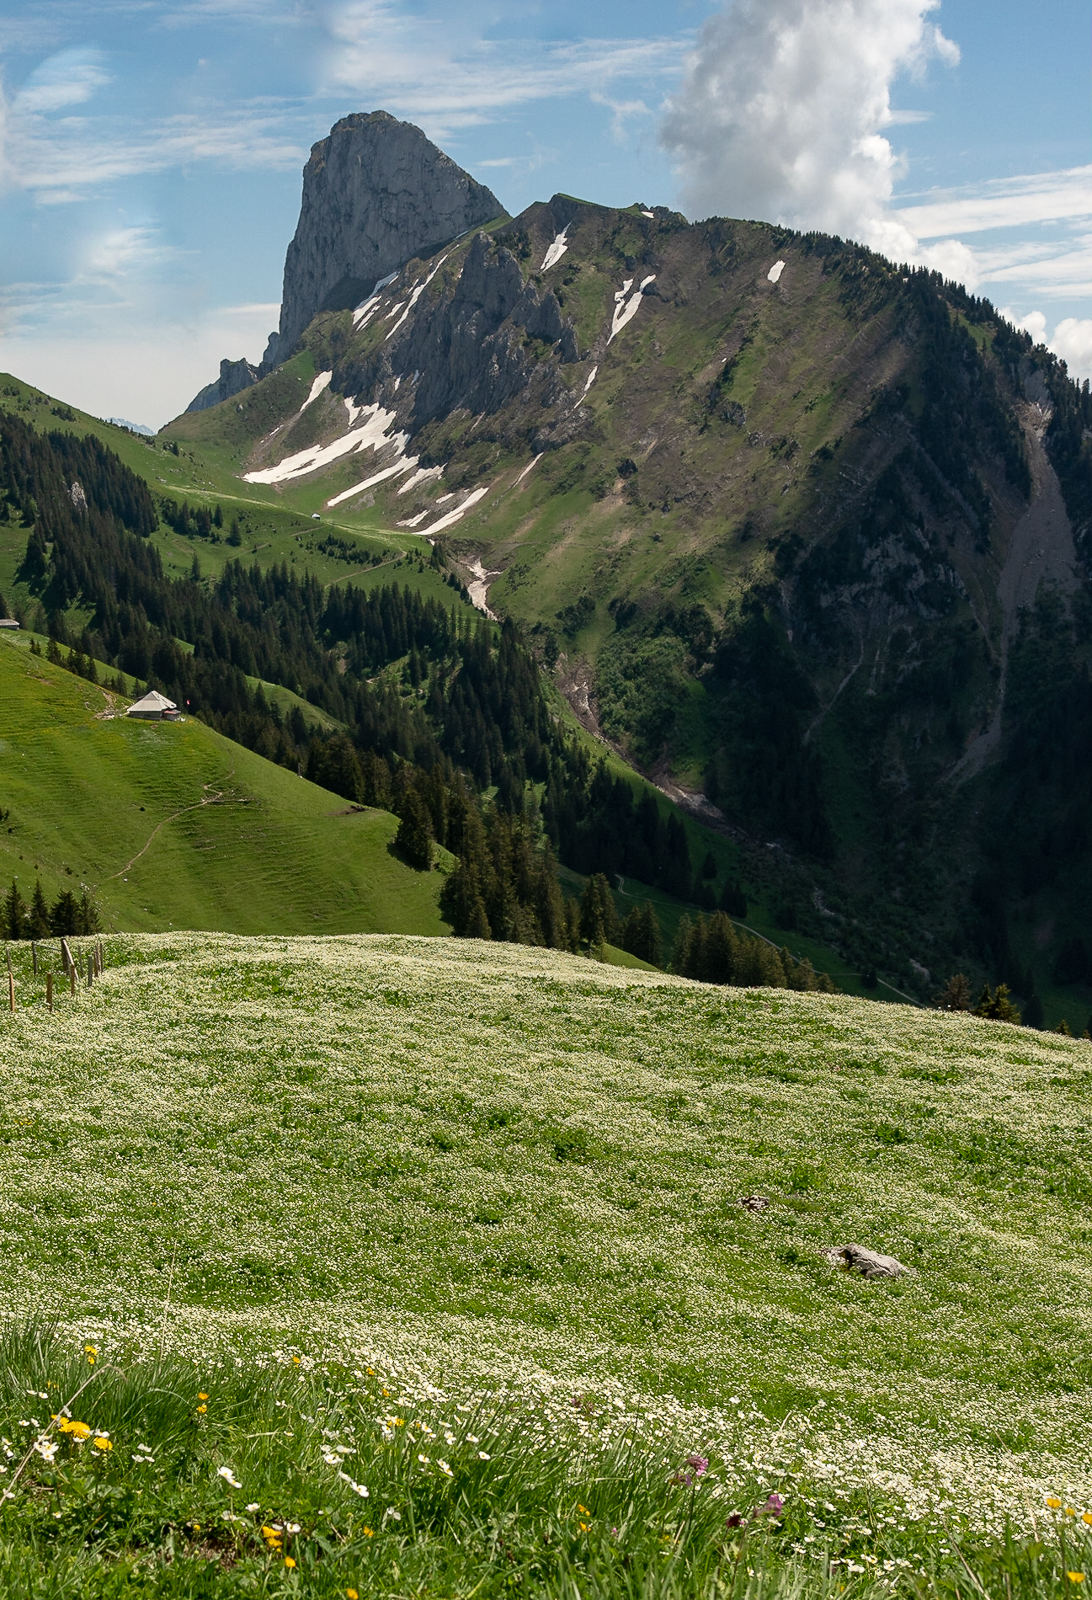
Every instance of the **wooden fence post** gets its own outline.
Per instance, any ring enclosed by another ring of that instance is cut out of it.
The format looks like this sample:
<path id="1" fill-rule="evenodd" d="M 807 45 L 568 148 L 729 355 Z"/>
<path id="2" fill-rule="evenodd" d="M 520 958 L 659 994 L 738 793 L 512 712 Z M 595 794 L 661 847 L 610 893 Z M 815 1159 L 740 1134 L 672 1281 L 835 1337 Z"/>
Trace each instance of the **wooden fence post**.
<path id="1" fill-rule="evenodd" d="M 48 1008 L 51 1014 L 54 1008 L 53 1003 L 53 974 L 51 969 L 46 973 L 46 993 Z"/>
<path id="2" fill-rule="evenodd" d="M 93 955 L 89 953 L 87 959 L 87 985 L 90 989 L 93 983 L 94 973 L 94 960 Z"/>
<path id="3" fill-rule="evenodd" d="M 38 976 L 38 958 L 36 941 L 31 940 L 32 950 L 32 954 L 33 972 L 34 976 Z"/>
<path id="4" fill-rule="evenodd" d="M 64 970 L 66 975 L 74 971 L 74 963 L 68 943 L 66 938 L 61 938 L 61 957 Z"/>

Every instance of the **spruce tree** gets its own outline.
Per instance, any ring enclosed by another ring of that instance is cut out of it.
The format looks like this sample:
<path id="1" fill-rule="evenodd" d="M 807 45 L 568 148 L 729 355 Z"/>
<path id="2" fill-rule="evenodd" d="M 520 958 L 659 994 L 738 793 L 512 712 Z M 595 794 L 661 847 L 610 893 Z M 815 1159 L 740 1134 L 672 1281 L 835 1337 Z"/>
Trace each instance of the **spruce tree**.
<path id="1" fill-rule="evenodd" d="M 1008 985 L 1001 983 L 993 992 L 986 984 L 974 1013 L 981 1017 L 1015 1024 L 1019 1024 L 1021 1020 L 1020 1012 L 1010 1000 Z"/>
<path id="2" fill-rule="evenodd" d="M 431 865 L 432 826 L 427 809 L 416 788 L 412 787 L 406 790 L 401 802 L 401 818 L 395 840 L 395 846 L 409 865 L 418 870 L 427 871 Z"/>
<path id="3" fill-rule="evenodd" d="M 972 999 L 969 981 L 963 973 L 956 973 L 950 977 L 935 997 L 933 1003 L 936 1008 L 941 1010 L 969 1012 L 972 1008 Z"/>
<path id="4" fill-rule="evenodd" d="M 40 881 L 37 880 L 27 920 L 27 936 L 32 939 L 39 940 L 49 937 L 51 931 L 50 914 Z"/>
<path id="5" fill-rule="evenodd" d="M 619 933 L 617 916 L 608 881 L 604 873 L 595 873 L 587 882 L 581 902 L 580 913 L 580 930 L 582 939 L 590 948 L 595 949 L 605 943 L 615 943 Z"/>
<path id="6" fill-rule="evenodd" d="M 20 940 L 27 937 L 26 926 L 27 908 L 16 881 L 13 877 L 11 887 L 4 899 L 3 910 L 4 936 L 11 940 Z"/>

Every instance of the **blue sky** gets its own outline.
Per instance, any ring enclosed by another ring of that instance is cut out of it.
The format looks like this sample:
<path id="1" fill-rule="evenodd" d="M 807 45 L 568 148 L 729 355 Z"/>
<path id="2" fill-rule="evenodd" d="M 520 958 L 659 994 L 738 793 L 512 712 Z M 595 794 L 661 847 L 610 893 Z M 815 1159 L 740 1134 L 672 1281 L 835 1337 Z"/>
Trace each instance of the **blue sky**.
<path id="1" fill-rule="evenodd" d="M 560 189 L 606 203 L 667 202 L 688 213 L 758 216 L 850 234 L 898 256 L 931 262 L 992 299 L 1060 351 L 1080 375 L 1092 375 L 1092 134 L 1090 0 L 1054 0 L 1048 9 L 1007 0 L 655 0 L 125 0 L 8 0 L 0 17 L 0 365 L 92 410 L 158 426 L 184 406 L 225 356 L 257 359 L 277 318 L 284 250 L 297 222 L 301 168 L 310 145 L 342 114 L 381 107 L 418 123 L 515 211 Z"/>

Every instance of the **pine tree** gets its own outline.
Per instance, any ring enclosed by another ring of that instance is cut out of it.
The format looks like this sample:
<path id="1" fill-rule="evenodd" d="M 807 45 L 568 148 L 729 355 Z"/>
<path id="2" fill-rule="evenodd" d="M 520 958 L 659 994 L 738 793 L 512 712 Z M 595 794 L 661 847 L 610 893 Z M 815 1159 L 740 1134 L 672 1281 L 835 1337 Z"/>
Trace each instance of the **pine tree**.
<path id="1" fill-rule="evenodd" d="M 581 902 L 580 911 L 580 931 L 583 941 L 593 950 L 605 943 L 614 944 L 619 936 L 618 919 L 608 881 L 604 873 L 597 873 L 588 879 Z"/>
<path id="2" fill-rule="evenodd" d="M 934 998 L 933 1004 L 935 1008 L 943 1010 L 968 1012 L 972 1010 L 972 999 L 969 981 L 963 973 L 953 974 Z"/>
<path id="3" fill-rule="evenodd" d="M 68 936 L 76 934 L 79 916 L 79 907 L 74 895 L 68 890 L 62 890 L 50 910 L 50 932 L 55 936 Z"/>
<path id="4" fill-rule="evenodd" d="M 428 871 L 431 865 L 432 824 L 426 807 L 416 787 L 409 787 L 401 800 L 401 818 L 395 839 L 395 847 L 409 864 L 417 870 Z"/>
<path id="5" fill-rule="evenodd" d="M 1015 1024 L 1019 1024 L 1021 1020 L 1020 1011 L 1010 1002 L 1008 985 L 1001 983 L 994 992 L 986 984 L 974 1013 L 981 1017 Z"/>
<path id="6" fill-rule="evenodd" d="M 11 887 L 3 901 L 3 929 L 5 937 L 11 940 L 20 940 L 26 937 L 27 908 L 16 881 L 13 877 Z"/>
<path id="7" fill-rule="evenodd" d="M 40 940 L 48 937 L 51 932 L 50 914 L 40 881 L 37 880 L 27 920 L 27 936 L 32 939 Z"/>

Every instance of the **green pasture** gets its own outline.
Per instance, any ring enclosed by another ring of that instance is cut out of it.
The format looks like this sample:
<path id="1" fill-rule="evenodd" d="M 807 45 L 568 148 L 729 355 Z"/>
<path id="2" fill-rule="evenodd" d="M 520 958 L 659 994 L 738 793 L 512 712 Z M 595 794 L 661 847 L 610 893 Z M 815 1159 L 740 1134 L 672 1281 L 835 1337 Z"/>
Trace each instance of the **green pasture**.
<path id="1" fill-rule="evenodd" d="M 839 997 L 730 990 L 521 947 L 392 937 L 260 938 L 178 933 L 107 938 L 105 972 L 49 1010 L 25 946 L 12 949 L 16 1010 L 1 1017 L 5 1081 L 0 1168 L 7 1332 L 0 1344 L 0 1434 L 11 1497 L 0 1511 L 0 1575 L 10 1592 L 75 1595 L 368 1594 L 813 1595 L 1055 1595 L 1086 1570 L 1091 1346 L 1092 1197 L 1085 1104 L 1092 1046 L 998 1024 Z M 870 1281 L 838 1269 L 826 1252 L 853 1241 L 895 1256 L 910 1272 Z"/>
<path id="2" fill-rule="evenodd" d="M 346 801 L 222 737 L 194 718 L 173 724 L 140 723 L 115 714 L 126 702 L 31 653 L 26 639 L 0 638 L 0 804 L 8 814 L 0 827 L 0 884 L 15 878 L 28 902 L 39 876 L 49 899 L 62 887 L 89 887 L 109 928 L 207 928 L 237 931 L 445 931 L 438 908 L 441 873 L 417 873 L 403 863 L 390 848 L 398 823 L 389 813 L 352 808 Z"/>

